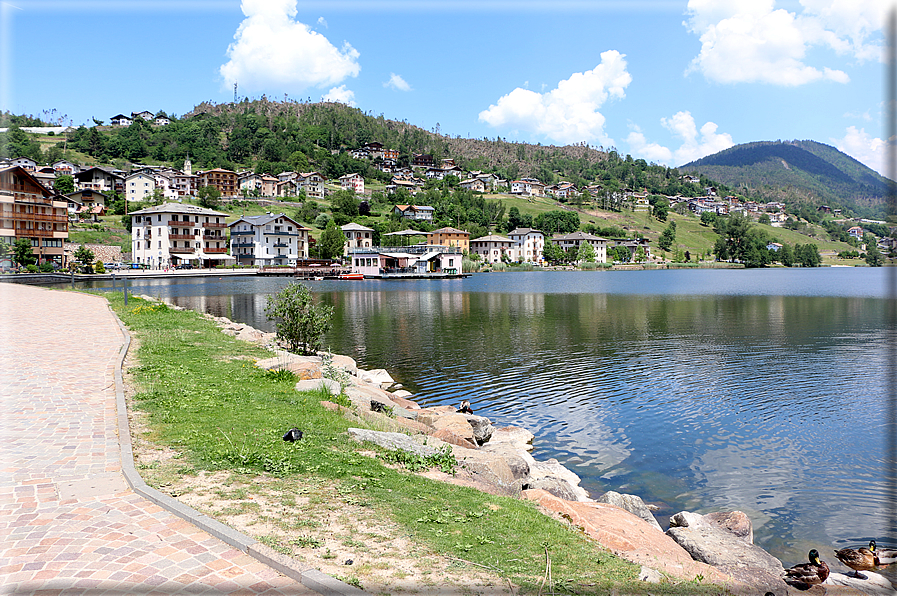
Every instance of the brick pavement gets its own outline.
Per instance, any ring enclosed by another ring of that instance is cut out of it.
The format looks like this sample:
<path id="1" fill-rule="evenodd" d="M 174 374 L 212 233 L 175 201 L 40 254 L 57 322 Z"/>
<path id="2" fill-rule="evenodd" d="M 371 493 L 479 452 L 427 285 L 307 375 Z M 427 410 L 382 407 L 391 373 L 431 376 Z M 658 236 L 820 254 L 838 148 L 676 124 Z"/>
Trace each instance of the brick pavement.
<path id="1" fill-rule="evenodd" d="M 123 337 L 103 298 L 0 282 L 0 395 L 3 401 L 0 422 L 0 593 L 9 594 L 312 594 L 316 593 L 172 514 L 130 490 L 122 475 L 117 432 L 114 372 Z"/>

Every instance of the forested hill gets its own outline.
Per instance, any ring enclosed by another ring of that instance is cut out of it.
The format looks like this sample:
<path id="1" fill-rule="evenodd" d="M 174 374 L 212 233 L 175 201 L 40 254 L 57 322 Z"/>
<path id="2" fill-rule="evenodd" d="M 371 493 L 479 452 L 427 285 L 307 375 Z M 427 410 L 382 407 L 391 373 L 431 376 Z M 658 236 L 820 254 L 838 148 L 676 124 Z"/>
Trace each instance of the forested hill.
<path id="1" fill-rule="evenodd" d="M 700 174 L 739 189 L 744 189 L 745 193 L 768 201 L 779 200 L 789 204 L 825 204 L 863 214 L 881 217 L 885 211 L 887 196 L 887 180 L 856 160 L 833 147 L 813 141 L 757 142 L 739 145 L 682 166 L 680 171 Z"/>

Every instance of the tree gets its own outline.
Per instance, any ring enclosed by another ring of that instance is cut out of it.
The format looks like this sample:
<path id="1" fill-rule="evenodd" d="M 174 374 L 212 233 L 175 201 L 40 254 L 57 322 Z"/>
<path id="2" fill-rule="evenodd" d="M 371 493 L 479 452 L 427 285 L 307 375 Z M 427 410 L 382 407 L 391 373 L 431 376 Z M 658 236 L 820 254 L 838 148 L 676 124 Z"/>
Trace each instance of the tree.
<path id="1" fill-rule="evenodd" d="M 783 244 L 782 248 L 779 251 L 778 257 L 783 266 L 792 267 L 795 261 L 794 258 L 794 253 L 791 245 Z"/>
<path id="2" fill-rule="evenodd" d="M 865 260 L 868 265 L 872 267 L 881 267 L 884 263 L 884 257 L 874 241 L 871 243 L 867 244 L 868 248 L 866 254 Z"/>
<path id="3" fill-rule="evenodd" d="M 595 262 L 596 258 L 596 254 L 594 246 L 588 242 L 582 242 L 579 247 L 577 253 L 577 261 L 582 262 L 586 262 L 590 263 Z"/>
<path id="4" fill-rule="evenodd" d="M 34 254 L 30 239 L 25 238 L 19 238 L 13 245 L 13 250 L 12 250 L 15 262 L 24 267 L 35 264 L 37 258 Z"/>
<path id="5" fill-rule="evenodd" d="M 717 218 L 716 213 L 709 211 L 705 211 L 701 214 L 700 221 L 701 225 L 706 226 L 712 226 L 715 222 Z"/>
<path id="6" fill-rule="evenodd" d="M 164 200 L 164 194 L 161 188 L 156 187 L 158 188 L 154 188 L 152 193 L 148 199 L 149 203 L 154 206 L 157 206 L 162 204 Z M 212 206 L 217 205 L 218 202 L 216 197 L 213 205 L 207 205 Z M 207 188 L 211 188 L 217 191 L 214 187 L 204 187 Z M 201 205 L 203 200 L 200 200 Z"/>
<path id="7" fill-rule="evenodd" d="M 331 209 L 334 215 L 341 213 L 350 218 L 355 217 L 359 215 L 359 207 L 360 201 L 355 195 L 354 191 L 348 190 L 341 190 L 333 193 L 331 197 Z"/>
<path id="8" fill-rule="evenodd" d="M 675 241 L 676 235 L 676 222 L 672 221 L 662 233 L 658 240 L 658 247 L 664 251 L 669 251 Z"/>
<path id="9" fill-rule="evenodd" d="M 771 219 L 768 213 L 764 213 L 758 218 L 758 223 L 764 225 L 770 225 L 771 223 Z"/>
<path id="10" fill-rule="evenodd" d="M 556 243 L 549 241 L 544 244 L 543 251 L 543 258 L 553 264 L 564 262 L 567 257 L 565 251 Z"/>
<path id="11" fill-rule="evenodd" d="M 93 273 L 93 264 L 95 257 L 94 253 L 83 244 L 81 244 L 74 254 L 75 260 L 81 263 L 87 273 Z"/>
<path id="12" fill-rule="evenodd" d="M 794 249 L 794 256 L 795 262 L 799 263 L 802 267 L 818 267 L 821 263 L 821 257 L 819 253 L 818 248 L 815 244 L 805 244 L 807 245 L 797 244 Z"/>
<path id="13" fill-rule="evenodd" d="M 207 208 L 212 208 L 218 205 L 221 194 L 217 188 L 213 186 L 203 186 L 197 192 L 197 197 L 201 206 Z"/>
<path id="14" fill-rule="evenodd" d="M 539 214 L 535 219 L 534 224 L 536 228 L 547 234 L 558 233 L 562 234 L 575 232 L 579 229 L 580 223 L 579 216 L 575 212 L 555 210 Z"/>
<path id="15" fill-rule="evenodd" d="M 328 223 L 317 244 L 319 253 L 321 258 L 330 259 L 336 258 L 343 255 L 346 239 L 341 229 L 337 227 L 335 222 L 331 220 Z"/>
<path id="16" fill-rule="evenodd" d="M 323 344 L 323 337 L 332 326 L 333 306 L 314 305 L 311 293 L 307 287 L 298 283 L 291 283 L 278 293 L 268 296 L 265 312 L 268 319 L 275 322 L 277 338 L 287 344 L 289 351 L 309 355 L 315 355 Z"/>
<path id="17" fill-rule="evenodd" d="M 53 187 L 57 192 L 57 193 L 65 195 L 74 192 L 74 178 L 70 175 L 61 175 L 54 180 Z"/>

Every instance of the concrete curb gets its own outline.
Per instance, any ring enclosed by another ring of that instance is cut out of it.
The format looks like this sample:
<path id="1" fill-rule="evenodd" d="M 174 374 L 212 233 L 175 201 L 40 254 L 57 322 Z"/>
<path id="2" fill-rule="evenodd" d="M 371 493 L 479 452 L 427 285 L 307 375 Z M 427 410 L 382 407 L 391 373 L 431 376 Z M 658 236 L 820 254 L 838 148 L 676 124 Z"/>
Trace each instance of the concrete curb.
<path id="1" fill-rule="evenodd" d="M 303 565 L 244 534 L 216 520 L 181 503 L 175 499 L 147 485 L 135 468 L 124 390 L 123 373 L 123 364 L 131 343 L 130 334 L 110 305 L 109 310 L 116 321 L 123 336 L 124 341 L 114 370 L 117 419 L 122 473 L 129 486 L 136 493 L 230 545 L 249 555 L 280 573 L 325 596 L 367 596 L 366 592 L 345 583 L 309 566 Z"/>

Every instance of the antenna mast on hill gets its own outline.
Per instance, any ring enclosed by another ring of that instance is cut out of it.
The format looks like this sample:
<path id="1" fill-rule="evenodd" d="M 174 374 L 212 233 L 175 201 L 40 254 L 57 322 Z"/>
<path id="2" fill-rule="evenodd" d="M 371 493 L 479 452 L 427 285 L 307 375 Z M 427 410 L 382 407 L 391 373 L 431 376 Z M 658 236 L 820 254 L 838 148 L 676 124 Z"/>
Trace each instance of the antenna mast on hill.
<path id="1" fill-rule="evenodd" d="M 234 87 L 234 103 L 237 103 L 237 94 L 238 84 L 239 83 L 235 82 Z"/>

